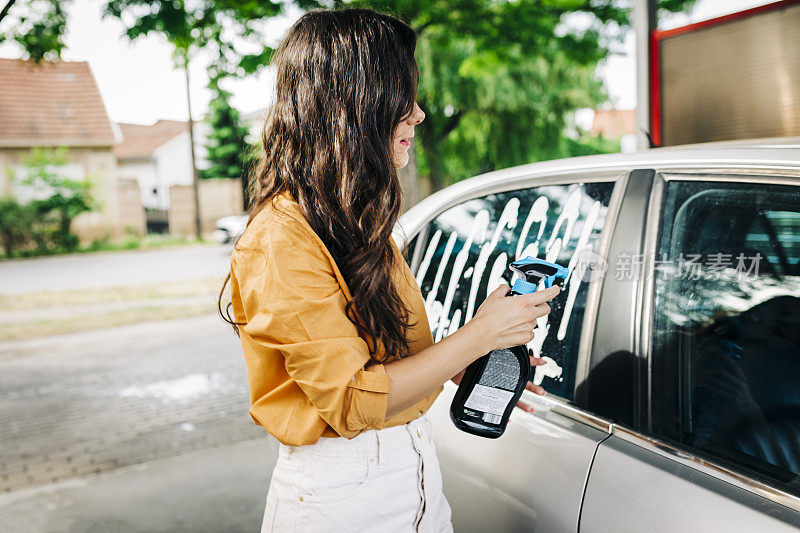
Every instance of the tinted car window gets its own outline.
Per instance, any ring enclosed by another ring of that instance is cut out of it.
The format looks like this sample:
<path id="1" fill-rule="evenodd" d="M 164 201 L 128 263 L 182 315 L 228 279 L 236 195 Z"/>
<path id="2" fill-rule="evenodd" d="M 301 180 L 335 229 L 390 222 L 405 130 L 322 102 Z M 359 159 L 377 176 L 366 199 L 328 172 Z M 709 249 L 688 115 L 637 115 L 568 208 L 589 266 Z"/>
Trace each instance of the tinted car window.
<path id="1" fill-rule="evenodd" d="M 798 490 L 800 470 L 800 281 L 800 188 L 786 185 L 684 181 L 667 182 L 656 264 L 653 342 L 653 418 L 655 434 L 679 442 L 747 473 Z"/>
<path id="2" fill-rule="evenodd" d="M 407 245 L 400 249 L 407 264 L 411 267 L 416 247 L 418 242 L 420 238 L 420 234 L 418 234 L 408 241 Z"/>
<path id="3" fill-rule="evenodd" d="M 416 276 L 424 297 L 434 340 L 439 341 L 470 320 L 486 296 L 502 282 L 514 283 L 508 263 L 529 256 L 559 263 L 575 271 L 581 251 L 594 251 L 605 219 L 614 182 L 544 186 L 498 193 L 476 198 L 451 208 L 439 215 L 431 223 Z M 535 355 L 545 357 L 548 365 L 536 367 L 533 381 L 544 386 L 547 391 L 572 401 L 575 375 L 575 368 L 588 283 L 572 273 L 559 297 L 550 303 L 551 312 L 538 323 L 539 332 L 528 346 Z"/>

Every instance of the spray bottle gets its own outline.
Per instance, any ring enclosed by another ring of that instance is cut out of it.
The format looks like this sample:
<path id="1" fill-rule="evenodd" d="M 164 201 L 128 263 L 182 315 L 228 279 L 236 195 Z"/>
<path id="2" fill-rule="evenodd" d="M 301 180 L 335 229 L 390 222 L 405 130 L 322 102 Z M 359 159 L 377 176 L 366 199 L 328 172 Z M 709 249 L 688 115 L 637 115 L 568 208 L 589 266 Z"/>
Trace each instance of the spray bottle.
<path id="1" fill-rule="evenodd" d="M 531 369 L 528 348 L 524 345 L 494 350 L 472 362 L 466 369 L 450 408 L 450 417 L 456 427 L 463 431 L 488 438 L 496 438 L 503 434 L 512 411 L 530 378 Z M 517 279 L 506 296 L 533 293 L 540 281 L 544 279 L 544 287 L 548 288 L 554 285 L 562 286 L 568 275 L 568 268 L 531 257 L 526 257 L 510 264 L 510 268 L 521 275 L 521 279 Z"/>

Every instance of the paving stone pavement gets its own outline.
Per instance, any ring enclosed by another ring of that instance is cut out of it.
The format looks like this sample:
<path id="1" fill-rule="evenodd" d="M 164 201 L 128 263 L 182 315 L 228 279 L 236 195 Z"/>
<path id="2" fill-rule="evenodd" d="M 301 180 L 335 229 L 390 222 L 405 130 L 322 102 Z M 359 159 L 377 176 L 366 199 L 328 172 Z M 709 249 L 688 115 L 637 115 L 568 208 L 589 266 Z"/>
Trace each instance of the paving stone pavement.
<path id="1" fill-rule="evenodd" d="M 0 343 L 0 494 L 158 459 L 265 437 L 264 429 L 254 425 L 248 413 L 249 399 L 244 364 L 239 341 L 230 326 L 215 314 L 144 323 L 31 340 Z"/>
<path id="2" fill-rule="evenodd" d="M 206 278 L 225 278 L 230 270 L 230 256 L 234 244 L 209 243 L 147 250 L 124 250 L 60 255 L 43 257 L 14 259 L 0 261 L 0 297 L 23 293 L 85 289 L 132 284 L 137 285 L 161 282 Z"/>
<path id="3" fill-rule="evenodd" d="M 277 441 L 270 436 L 160 459 L 74 479 L 0 495 L 0 533 L 16 533 L 251 533 L 259 530 L 264 512 L 269 479 L 277 458 Z"/>

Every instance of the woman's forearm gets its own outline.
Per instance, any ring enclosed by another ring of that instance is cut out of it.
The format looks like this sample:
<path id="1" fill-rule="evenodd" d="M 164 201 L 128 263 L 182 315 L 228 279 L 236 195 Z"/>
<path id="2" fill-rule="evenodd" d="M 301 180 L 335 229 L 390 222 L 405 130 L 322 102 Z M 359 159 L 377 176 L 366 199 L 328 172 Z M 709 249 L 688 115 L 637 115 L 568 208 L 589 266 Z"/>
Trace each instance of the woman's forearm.
<path id="1" fill-rule="evenodd" d="M 473 320 L 452 334 L 422 350 L 414 354 L 399 360 L 384 364 L 385 372 L 390 376 L 391 382 L 387 408 L 386 419 L 417 403 L 460 372 L 473 361 L 489 351 L 483 344 L 479 329 Z"/>

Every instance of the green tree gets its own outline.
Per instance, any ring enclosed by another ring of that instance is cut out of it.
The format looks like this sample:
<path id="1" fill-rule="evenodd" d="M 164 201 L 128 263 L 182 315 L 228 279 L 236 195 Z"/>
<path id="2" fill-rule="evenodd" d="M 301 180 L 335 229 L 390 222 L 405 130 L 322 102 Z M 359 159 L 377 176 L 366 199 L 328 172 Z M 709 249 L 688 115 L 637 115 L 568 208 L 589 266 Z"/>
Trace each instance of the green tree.
<path id="1" fill-rule="evenodd" d="M 333 2 L 338 6 L 362 6 L 393 14 L 406 21 L 417 30 L 419 36 L 417 58 L 420 68 L 419 104 L 427 116 L 419 126 L 416 147 L 419 174 L 428 178 L 434 190 L 478 173 L 539 160 L 591 153 L 610 148 L 607 144 L 581 138 L 574 140 L 564 135 L 568 118 L 577 108 L 593 108 L 607 99 L 601 80 L 594 74 L 597 63 L 609 55 L 629 27 L 632 1 L 598 0 L 354 0 L 350 2 Z M 681 11 L 691 6 L 695 0 L 660 0 L 661 11 Z M 570 15 L 588 22 L 579 27 L 569 20 Z"/>
<path id="2" fill-rule="evenodd" d="M 79 244 L 79 239 L 71 230 L 72 221 L 82 213 L 98 209 L 102 206 L 91 194 L 93 187 L 92 177 L 88 176 L 80 180 L 65 177 L 60 168 L 69 161 L 66 148 L 50 149 L 36 147 L 23 158 L 24 170 L 21 176 L 11 172 L 11 180 L 19 186 L 30 199 L 22 203 L 34 212 L 34 222 L 31 228 L 31 235 L 40 251 L 75 251 Z"/>
<path id="3" fill-rule="evenodd" d="M 0 43 L 11 40 L 15 42 L 37 62 L 43 59 L 57 59 L 65 46 L 63 38 L 66 31 L 67 18 L 66 9 L 72 0 L 7 0 L 0 11 Z M 16 8 L 12 10 L 16 3 Z"/>
<path id="4" fill-rule="evenodd" d="M 295 0 L 294 4 L 304 9 L 315 7 L 368 7 L 397 16 L 412 25 L 419 33 L 418 56 L 421 72 L 419 102 L 426 115 L 415 144 L 419 172 L 430 180 L 433 190 L 483 171 L 549 158 L 573 155 L 597 149 L 603 144 L 565 138 L 564 132 L 569 115 L 582 106 L 594 108 L 606 98 L 601 82 L 594 73 L 598 62 L 608 56 L 629 27 L 633 0 Z M 222 48 L 231 67 L 226 72 L 249 73 L 266 66 L 274 50 L 264 44 L 263 21 L 278 14 L 287 5 L 255 0 L 206 0 L 200 3 L 183 0 L 107 0 L 106 13 L 123 21 L 130 39 L 152 32 L 164 34 L 186 58 L 191 47 L 202 48 L 213 42 Z M 697 0 L 659 0 L 660 11 L 676 12 L 690 8 Z M 258 43 L 257 51 L 246 53 L 236 45 Z M 576 25 L 576 16 L 589 23 Z"/>
<path id="5" fill-rule="evenodd" d="M 246 169 L 250 161 L 250 147 L 246 140 L 248 131 L 241 123 L 238 111 L 230 105 L 229 99 L 231 94 L 219 86 L 220 79 L 213 76 L 209 84 L 213 97 L 209 104 L 209 110 L 206 120 L 210 128 L 206 141 L 207 156 L 210 166 L 201 171 L 201 177 L 205 179 L 218 178 L 241 179 L 244 203 L 243 208 L 248 205 L 247 190 L 247 180 Z"/>
<path id="6" fill-rule="evenodd" d="M 195 49 L 201 49 L 215 41 L 221 43 L 236 66 L 252 71 L 268 63 L 274 50 L 266 44 L 270 37 L 265 32 L 265 22 L 271 18 L 284 13 L 292 5 L 305 9 L 320 6 L 319 2 L 312 0 L 285 0 L 280 2 L 265 0 L 103 0 L 103 16 L 117 19 L 123 24 L 126 36 L 131 40 L 153 33 L 164 36 L 174 47 L 179 60 Z M 72 0 L 0 0 L 0 41 L 9 40 L 17 42 L 32 60 L 57 59 L 64 47 L 63 37 L 66 31 L 67 15 L 66 9 Z"/>
<path id="7" fill-rule="evenodd" d="M 31 208 L 18 202 L 15 198 L 8 196 L 4 196 L 0 198 L 0 237 L 4 251 L 6 257 L 12 257 L 15 250 L 22 247 L 31 237 L 30 232 L 36 221 L 36 212 Z"/>

